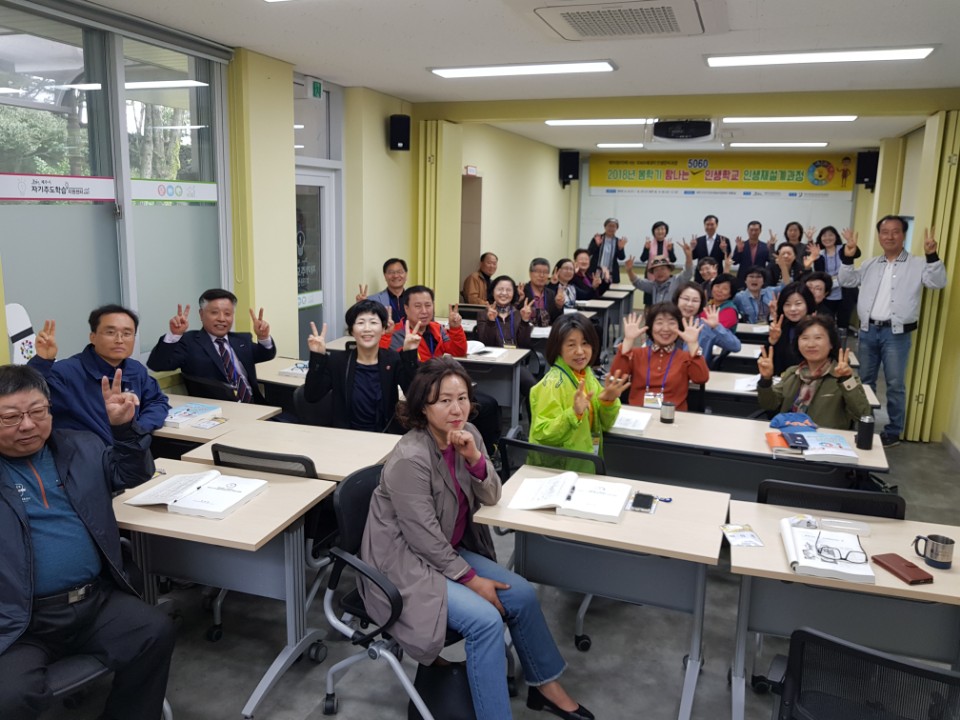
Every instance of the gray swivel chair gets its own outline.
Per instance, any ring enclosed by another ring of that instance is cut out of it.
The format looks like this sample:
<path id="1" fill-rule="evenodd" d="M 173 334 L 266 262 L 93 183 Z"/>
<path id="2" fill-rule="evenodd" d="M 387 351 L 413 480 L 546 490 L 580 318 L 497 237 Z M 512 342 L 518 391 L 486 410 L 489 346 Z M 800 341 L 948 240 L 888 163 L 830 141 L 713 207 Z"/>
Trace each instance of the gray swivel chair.
<path id="1" fill-rule="evenodd" d="M 56 699 L 62 699 L 65 705 L 69 707 L 77 705 L 71 702 L 71 697 L 83 691 L 88 685 L 111 671 L 92 655 L 79 654 L 66 657 L 51 664 L 47 669 L 47 682 L 52 695 Z M 162 720 L 173 720 L 173 713 L 168 701 L 164 699 L 162 715 Z"/>

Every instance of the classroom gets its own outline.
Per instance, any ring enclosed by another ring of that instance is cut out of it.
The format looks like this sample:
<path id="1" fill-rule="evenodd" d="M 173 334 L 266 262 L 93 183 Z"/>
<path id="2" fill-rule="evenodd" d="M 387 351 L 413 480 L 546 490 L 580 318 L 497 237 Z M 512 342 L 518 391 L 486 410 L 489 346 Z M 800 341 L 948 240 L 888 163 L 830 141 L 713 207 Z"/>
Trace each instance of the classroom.
<path id="1" fill-rule="evenodd" d="M 940 264 L 946 280 L 918 296 L 900 425 L 890 441 L 887 382 L 862 386 L 878 436 L 857 472 L 897 491 L 923 534 L 956 525 L 960 432 L 960 337 L 949 331 L 960 319 L 957 157 L 960 152 L 960 45 L 948 30 L 960 23 L 960 10 L 946 4 L 917 11 L 896 0 L 772 8 L 755 0 L 668 0 L 679 28 L 572 40 L 570 17 L 527 0 L 347 4 L 291 0 L 152 4 L 141 0 L 0 0 L 0 268 L 7 337 L 0 363 L 22 363 L 38 351 L 49 320 L 55 320 L 59 360 L 84 351 L 90 310 L 115 302 L 139 314 L 130 350 L 177 406 L 202 393 L 169 362 L 150 361 L 172 345 L 169 331 L 180 316 L 198 329 L 198 297 L 212 287 L 235 295 L 235 331 L 269 339 L 272 354 L 245 383 L 256 402 L 222 409 L 228 422 L 197 434 L 159 429 L 152 438 L 157 467 L 171 475 L 186 471 L 178 462 L 213 464 L 210 441 L 257 447 L 269 436 L 275 451 L 312 456 L 327 493 L 354 470 L 357 457 L 382 462 L 395 445 L 352 446 L 350 435 L 322 434 L 336 428 L 294 424 L 295 406 L 322 326 L 332 368 L 348 337 L 347 310 L 391 282 L 384 262 L 403 259 L 406 286 L 431 288 L 432 319 L 476 341 L 486 310 L 464 303 L 462 289 L 486 252 L 496 255 L 496 271 L 523 285 L 534 278 L 531 260 L 544 257 L 549 267 L 594 242 L 612 218 L 627 241 L 611 303 L 571 297 L 570 314 L 590 316 L 611 377 L 633 312 L 643 310 L 644 295 L 629 278 L 653 276 L 655 222 L 668 223 L 675 274 L 711 215 L 733 250 L 759 220 L 762 244 L 782 245 L 790 223 L 799 223 L 806 249 L 825 226 L 858 235 L 857 267 L 885 252 L 878 221 L 887 216 L 906 217 L 905 256 Z M 492 536 L 502 565 L 517 549 L 516 571 L 526 568 L 568 669 L 563 682 L 600 717 L 761 717 L 770 714 L 771 696 L 750 683 L 789 642 L 770 633 L 751 668 L 744 596 L 764 589 L 715 531 L 708 552 L 661 547 L 648 537 L 579 557 L 598 574 L 569 581 L 560 567 L 538 566 L 536 535 L 501 505 L 480 521 L 517 532 Z M 354 649 L 324 617 L 322 585 L 308 612 L 296 617 L 280 591 L 206 576 L 195 584 L 231 589 L 212 628 L 209 608 L 215 601 L 173 573 L 179 551 L 175 541 L 143 540 L 134 550 L 178 580 L 145 596 L 172 599 L 179 623 L 167 698 L 176 718 L 320 718 L 328 669 Z M 757 484 L 768 478 L 823 485 L 842 483 L 850 468 L 778 465 L 749 459 L 739 429 L 759 426 L 756 392 L 741 393 L 748 376 L 763 377 L 770 319 L 744 322 L 729 329 L 744 351 L 706 351 L 712 379 L 691 383 L 674 432 L 689 433 L 682 449 L 655 415 L 641 439 L 617 430 L 602 440 L 607 473 L 676 497 L 657 511 L 663 517 L 690 503 L 682 492 L 726 492 L 722 516 L 703 511 L 711 527 L 752 517 Z M 530 347 L 464 363 L 498 438 L 516 426 L 533 436 L 529 386 L 549 372 L 547 326 Z M 341 718 L 403 717 L 407 700 L 400 683 L 383 662 L 358 664 L 336 685 Z M 708 57 L 889 47 L 934 49 L 922 60 L 711 68 Z M 431 71 L 439 68 L 607 60 L 608 73 L 447 79 Z M 678 589 L 667 600 L 607 577 L 651 572 L 676 579 Z M 54 708 L 43 718 L 97 717 L 110 682 L 102 678 L 79 709 Z M 248 543 L 280 552 L 295 535 L 299 515 Z M 858 385 L 864 331 L 852 320 L 840 334 Z M 655 554 L 661 549 L 670 567 L 617 566 L 622 554 Z M 39 147 L 26 147 L 22 130 L 41 116 Z M 936 574 L 935 595 L 955 586 L 957 568 Z M 521 684 L 514 717 L 537 717 Z M 651 2 L 632 2 L 622 9 L 642 16 Z M 304 651 L 322 637 L 326 660 Z M 734 264 L 730 299 L 745 283 Z M 342 467 L 321 445 L 352 456 Z M 418 666 L 409 654 L 402 663 L 412 680 Z M 913 590 L 897 599 L 935 599 Z M 775 529 L 761 539 L 779 549 Z M 926 657 L 958 668 L 955 657 Z M 600 6 L 576 5 L 584 18 Z M 856 423 L 842 428 L 853 444 Z M 581 600 L 597 593 L 584 616 Z"/>

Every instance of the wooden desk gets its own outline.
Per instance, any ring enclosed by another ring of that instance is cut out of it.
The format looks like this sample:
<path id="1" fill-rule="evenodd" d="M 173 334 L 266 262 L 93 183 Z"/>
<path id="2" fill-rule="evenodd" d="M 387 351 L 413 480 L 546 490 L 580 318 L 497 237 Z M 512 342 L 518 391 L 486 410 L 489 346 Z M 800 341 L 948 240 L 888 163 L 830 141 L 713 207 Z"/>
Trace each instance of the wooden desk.
<path id="1" fill-rule="evenodd" d="M 257 364 L 258 382 L 262 384 L 265 400 L 271 405 L 279 406 L 283 411 L 294 413 L 293 392 L 305 382 L 305 371 L 302 376 L 296 377 L 281 375 L 280 372 L 302 362 L 306 368 L 306 361 L 302 361 L 297 358 L 285 357 L 275 357 L 274 359 Z"/>
<path id="2" fill-rule="evenodd" d="M 762 344 L 766 342 L 769 336 L 769 324 L 764 324 L 738 323 L 734 330 L 735 335 L 744 343 L 749 344 Z"/>
<path id="3" fill-rule="evenodd" d="M 876 575 L 876 585 L 797 575 L 788 567 L 780 538 L 778 523 L 784 517 L 801 512 L 820 516 L 818 512 L 736 501 L 730 504 L 730 522 L 751 525 L 764 543 L 762 548 L 731 547 L 731 571 L 742 576 L 732 683 L 733 720 L 743 720 L 744 710 L 746 648 L 748 631 L 788 637 L 798 627 L 806 626 L 886 652 L 951 664 L 960 669 L 960 567 L 944 570 L 929 568 L 918 558 L 914 558 L 936 578 L 930 585 L 909 586 L 871 562 Z M 911 543 L 915 536 L 935 532 L 958 538 L 960 528 L 933 524 L 833 513 L 826 516 L 848 518 L 868 523 L 872 534 L 860 540 L 868 556 L 892 551 L 913 559 Z"/>
<path id="4" fill-rule="evenodd" d="M 632 310 L 633 302 L 633 290 L 627 291 L 608 289 L 601 298 L 603 300 L 612 300 L 616 303 L 611 309 L 607 318 L 608 324 L 612 329 L 610 336 L 611 343 L 618 336 L 622 321 Z"/>
<path id="5" fill-rule="evenodd" d="M 725 494 L 658 485 L 646 482 L 623 480 L 642 492 L 673 497 L 673 502 L 659 504 L 654 515 L 627 511 L 618 525 L 557 515 L 552 511 L 512 510 L 506 507 L 524 478 L 549 476 L 556 471 L 523 465 L 503 487 L 503 496 L 496 506 L 482 508 L 473 517 L 479 523 L 516 529 L 515 570 L 532 582 L 543 583 L 582 593 L 599 595 L 623 601 L 681 611 L 694 616 L 678 718 L 689 719 L 697 680 L 702 663 L 701 651 L 707 566 L 717 565 L 722 538 L 719 525 L 725 521 L 730 497 Z"/>
<path id="6" fill-rule="evenodd" d="M 336 488 L 332 482 L 235 469 L 225 470 L 229 474 L 266 479 L 269 483 L 266 490 L 221 521 L 175 514 L 156 507 L 133 507 L 123 502 L 175 474 L 199 472 L 210 468 L 190 462 L 162 459 L 156 465 L 167 473 L 116 497 L 113 504 L 119 527 L 132 532 L 136 560 L 145 573 L 145 599 L 154 604 L 157 598 L 156 577 L 162 575 L 285 601 L 286 608 L 287 642 L 265 673 L 243 708 L 243 717 L 252 718 L 258 705 L 289 667 L 313 645 L 322 643 L 324 632 L 306 627 L 307 595 L 304 569 L 305 561 L 304 514 Z"/>
<path id="7" fill-rule="evenodd" d="M 834 465 L 823 462 L 812 462 L 797 458 L 774 458 L 765 441 L 765 433 L 770 431 L 767 421 L 677 411 L 674 424 L 659 423 L 659 412 L 654 412 L 642 438 L 614 429 L 604 435 L 604 456 L 609 473 L 630 477 L 636 477 L 688 487 L 727 492 L 737 499 L 754 500 L 760 480 L 772 478 L 810 484 L 849 487 L 848 471 L 886 473 L 889 469 L 882 445 L 876 436 L 871 451 L 857 450 L 860 462 L 856 465 Z M 847 439 L 852 447 L 856 444 L 853 431 L 831 430 Z"/>
<path id="8" fill-rule="evenodd" d="M 223 435 L 214 442 L 230 446 L 271 452 L 301 455 L 311 458 L 317 467 L 318 477 L 328 480 L 339 481 L 356 470 L 381 462 L 392 450 L 401 437 L 397 435 L 284 423 L 263 423 L 253 427 L 247 426 Z M 213 466 L 212 445 L 211 441 L 185 454 L 183 460 Z"/>
<path id="9" fill-rule="evenodd" d="M 602 330 L 601 345 L 601 349 L 606 349 L 609 344 L 610 338 L 608 329 L 611 311 L 614 306 L 619 304 L 619 300 L 605 299 L 592 299 L 594 300 L 577 301 L 576 306 L 578 310 L 588 310 L 597 312 L 600 317 L 600 322 Z"/>
<path id="10" fill-rule="evenodd" d="M 177 395 L 167 395 L 170 405 L 175 408 L 189 402 L 200 402 L 219 406 L 222 410 L 222 417 L 228 421 L 207 429 L 201 429 L 189 425 L 178 428 L 161 427 L 152 433 L 156 437 L 202 444 L 212 440 L 240 427 L 276 416 L 281 413 L 281 408 L 272 406 L 214 400 Z"/>
<path id="11" fill-rule="evenodd" d="M 739 351 L 728 353 L 723 362 L 724 371 L 751 373 L 756 371 L 758 359 L 762 349 L 759 344 L 744 344 Z M 850 351 L 848 361 L 850 366 L 855 368 L 859 367 L 859 361 L 855 353 Z M 720 356 L 723 352 L 719 346 L 714 345 L 713 352 L 714 357 Z"/>
<path id="12" fill-rule="evenodd" d="M 737 388 L 736 382 L 758 377 L 756 374 L 711 371 L 709 379 L 705 387 L 705 403 L 707 407 L 711 408 L 714 414 L 736 417 L 747 417 L 759 409 L 756 390 L 743 390 Z M 873 390 L 868 386 L 864 384 L 864 390 L 871 407 L 880 408 L 880 403 Z M 779 377 L 774 377 L 774 383 L 779 382 Z"/>
<path id="13" fill-rule="evenodd" d="M 520 399 L 520 369 L 530 351 L 526 349 L 508 349 L 505 354 L 496 358 L 474 355 L 456 358 L 464 367 L 481 390 L 493 396 L 501 407 L 510 414 L 510 427 L 519 424 Z M 342 337 L 327 343 L 327 351 L 345 351 L 347 342 L 353 339 L 350 337 Z"/>

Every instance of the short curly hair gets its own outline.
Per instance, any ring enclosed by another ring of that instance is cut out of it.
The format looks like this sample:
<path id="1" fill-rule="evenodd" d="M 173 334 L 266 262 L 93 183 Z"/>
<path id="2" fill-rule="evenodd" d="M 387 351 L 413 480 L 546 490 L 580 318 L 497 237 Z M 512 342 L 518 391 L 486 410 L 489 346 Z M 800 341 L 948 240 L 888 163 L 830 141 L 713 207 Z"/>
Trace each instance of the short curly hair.
<path id="1" fill-rule="evenodd" d="M 471 408 L 470 417 L 474 417 L 476 413 L 476 405 L 472 379 L 460 363 L 448 356 L 431 359 L 421 365 L 405 394 L 405 399 L 397 404 L 396 413 L 401 425 L 407 429 L 425 429 L 428 425 L 425 408 L 437 402 L 440 391 L 440 385 L 445 377 L 454 376 L 461 378 L 465 383 Z"/>

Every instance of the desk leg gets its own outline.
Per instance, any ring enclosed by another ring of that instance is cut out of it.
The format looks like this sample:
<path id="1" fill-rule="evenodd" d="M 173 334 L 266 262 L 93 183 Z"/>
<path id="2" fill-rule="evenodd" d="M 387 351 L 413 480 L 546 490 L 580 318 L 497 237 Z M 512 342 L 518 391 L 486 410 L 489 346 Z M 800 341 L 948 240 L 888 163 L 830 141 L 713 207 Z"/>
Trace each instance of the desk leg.
<path id="1" fill-rule="evenodd" d="M 696 600 L 694 607 L 690 651 L 686 660 L 685 675 L 681 698 L 678 720 L 690 720 L 695 691 L 703 661 L 701 656 L 704 616 L 706 580 L 706 565 L 698 565 L 696 583 Z"/>
<path id="2" fill-rule="evenodd" d="M 149 558 L 148 541 L 143 533 L 133 532 L 131 538 L 133 549 L 133 557 L 134 561 L 141 570 L 143 574 L 144 587 L 143 594 L 143 598 L 145 602 L 151 605 L 157 605 L 158 600 L 157 577 L 151 572 Z"/>
<path id="3" fill-rule="evenodd" d="M 303 520 L 302 518 L 284 532 L 285 588 L 287 643 L 263 676 L 242 710 L 244 718 L 253 718 L 256 708 L 292 664 L 315 642 L 322 641 L 326 635 L 323 631 L 306 628 L 306 608 L 305 547 Z"/>
<path id="4" fill-rule="evenodd" d="M 521 363 L 515 363 L 512 370 L 511 390 L 510 427 L 512 428 L 520 425 L 520 381 Z"/>
<path id="5" fill-rule="evenodd" d="M 750 598 L 752 579 L 748 576 L 741 576 L 741 584 L 738 608 L 735 649 L 731 674 L 732 720 L 743 720 L 745 711 L 745 685 L 746 651 L 749 623 Z"/>

